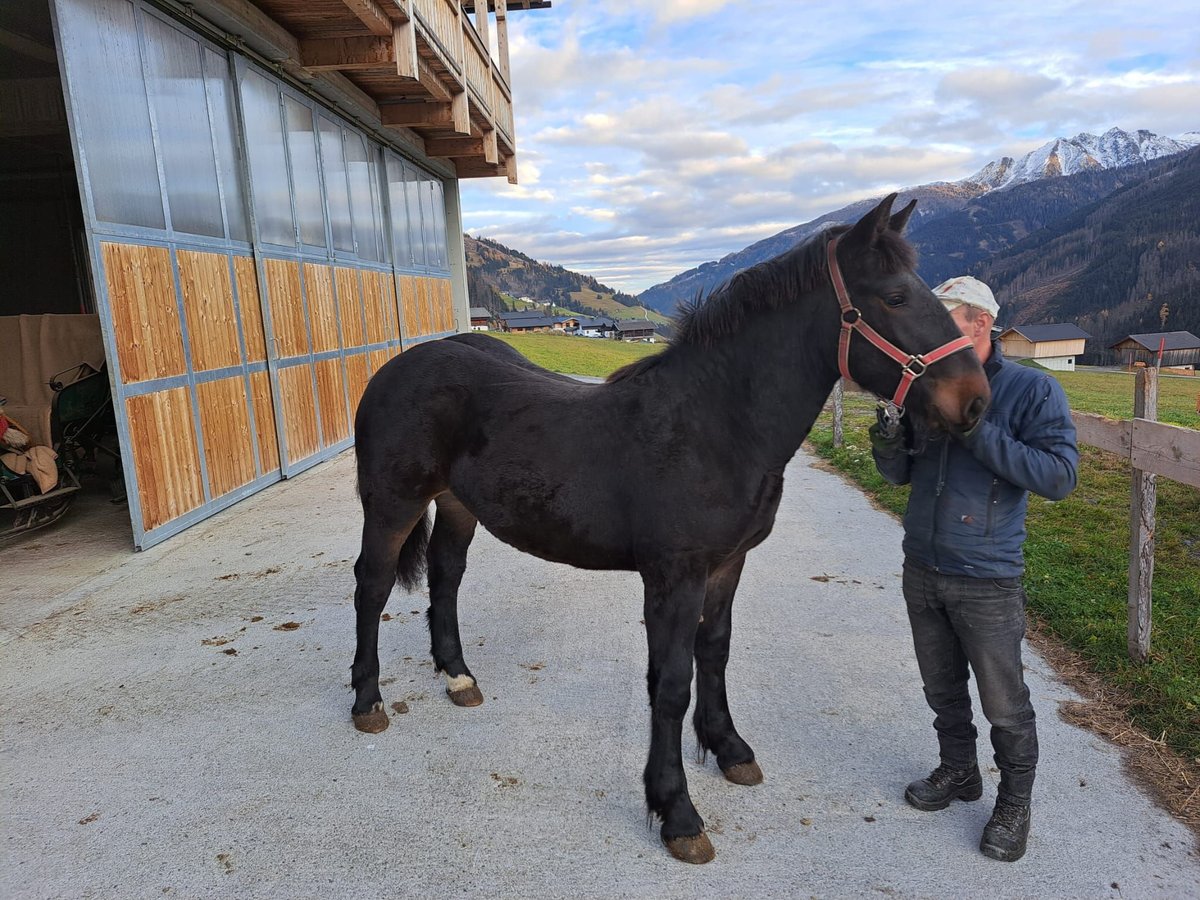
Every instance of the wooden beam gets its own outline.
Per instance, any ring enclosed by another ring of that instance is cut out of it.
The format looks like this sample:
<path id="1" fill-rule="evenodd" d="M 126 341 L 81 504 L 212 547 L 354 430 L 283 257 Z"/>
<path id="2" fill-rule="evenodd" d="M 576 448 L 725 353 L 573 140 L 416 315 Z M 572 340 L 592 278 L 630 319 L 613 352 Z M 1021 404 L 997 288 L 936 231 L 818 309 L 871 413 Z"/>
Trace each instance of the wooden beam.
<path id="1" fill-rule="evenodd" d="M 495 10 L 497 22 L 497 41 L 500 71 L 506 83 L 511 83 L 509 53 L 507 29 L 507 5 L 506 0 L 495 0 Z"/>
<path id="2" fill-rule="evenodd" d="M 380 106 L 381 120 L 383 125 L 391 127 L 429 127 L 450 128 L 454 127 L 454 119 L 451 105 L 443 103 L 410 102 L 404 103 L 384 104 Z"/>
<path id="3" fill-rule="evenodd" d="M 367 36 L 361 37 L 345 37 L 301 40 L 299 44 L 301 65 L 314 72 L 334 70 L 354 70 L 390 68 L 396 64 L 395 46 L 390 33 L 388 37 Z"/>
<path id="4" fill-rule="evenodd" d="M 418 75 L 417 80 L 433 100 L 440 102 L 452 102 L 453 98 L 450 89 L 446 87 L 426 61 L 418 56 Z"/>
<path id="5" fill-rule="evenodd" d="M 484 139 L 473 137 L 462 137 L 458 138 L 443 138 L 426 140 L 426 151 L 430 156 L 451 158 L 456 157 L 476 157 L 485 158 L 485 143 Z"/>
<path id="6" fill-rule="evenodd" d="M 0 27 L 0 46 L 26 57 L 45 63 L 57 64 L 57 56 L 53 46 L 42 43 L 35 39 L 7 29 Z"/>
<path id="7" fill-rule="evenodd" d="M 410 20 L 403 23 L 397 24 L 393 32 L 393 41 L 397 74 L 402 77 L 414 79 L 419 79 L 420 58 L 417 51 L 416 40 L 416 24 Z"/>
<path id="8" fill-rule="evenodd" d="M 344 4 L 375 36 L 391 36 L 393 27 L 391 18 L 384 11 L 374 0 L 341 0 Z"/>
<path id="9" fill-rule="evenodd" d="M 471 134 L 470 108 L 468 94 L 464 89 L 454 96 L 451 102 L 451 109 L 453 121 L 452 127 L 456 133 L 466 135 Z"/>
<path id="10" fill-rule="evenodd" d="M 497 133 L 494 128 L 483 133 L 483 154 L 486 162 L 493 165 L 497 165 L 501 163 L 497 141 Z"/>
<path id="11" fill-rule="evenodd" d="M 1128 583 L 1127 624 L 1127 650 L 1132 659 L 1142 664 L 1148 660 L 1151 634 L 1152 588 L 1154 564 L 1156 497 L 1156 475 L 1135 465 L 1132 472 L 1130 555 Z M 1134 419 L 1157 419 L 1157 372 L 1153 369 L 1140 369 L 1135 377 Z"/>
<path id="12" fill-rule="evenodd" d="M 517 164 L 515 155 L 510 155 L 504 159 L 504 167 L 508 183 L 515 185 L 518 184 Z"/>

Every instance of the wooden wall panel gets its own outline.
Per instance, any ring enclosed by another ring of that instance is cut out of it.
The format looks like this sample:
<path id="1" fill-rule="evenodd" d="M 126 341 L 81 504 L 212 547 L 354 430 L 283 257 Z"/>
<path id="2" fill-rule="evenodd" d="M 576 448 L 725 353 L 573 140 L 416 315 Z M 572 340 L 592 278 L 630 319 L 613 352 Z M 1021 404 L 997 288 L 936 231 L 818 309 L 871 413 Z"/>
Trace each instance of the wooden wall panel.
<path id="1" fill-rule="evenodd" d="M 280 469 L 281 464 L 274 412 L 274 407 L 268 371 L 261 371 L 250 374 L 252 402 L 259 448 L 259 458 L 263 474 Z"/>
<path id="2" fill-rule="evenodd" d="M 335 270 L 338 301 L 344 344 L 347 348 L 363 346 L 366 342 L 366 334 L 364 329 L 361 292 L 357 270 L 338 266 Z"/>
<path id="3" fill-rule="evenodd" d="M 234 257 L 235 276 L 248 361 L 263 361 L 267 359 L 264 327 L 258 288 L 258 282 L 254 259 L 250 257 Z"/>
<path id="4" fill-rule="evenodd" d="M 310 323 L 310 328 L 314 352 L 319 353 L 338 349 L 340 345 L 335 308 L 332 271 L 329 266 L 304 263 L 304 277 Z"/>
<path id="5" fill-rule="evenodd" d="M 346 356 L 346 367 L 351 418 L 356 415 L 360 399 L 370 377 L 369 361 L 365 354 L 356 354 Z"/>
<path id="6" fill-rule="evenodd" d="M 316 362 L 315 366 L 321 417 L 321 428 L 324 444 L 328 446 L 338 443 L 350 435 L 350 427 L 346 407 L 345 383 L 340 359 L 335 358 Z"/>
<path id="7" fill-rule="evenodd" d="M 187 320 L 193 370 L 203 371 L 240 365 L 241 359 L 228 258 L 225 254 L 178 250 L 177 259 L 185 316 Z"/>
<path id="8" fill-rule="evenodd" d="M 454 330 L 454 320 L 450 282 L 444 279 L 438 279 L 434 282 L 439 312 L 439 326 L 437 331 L 444 332 Z"/>
<path id="9" fill-rule="evenodd" d="M 379 278 L 381 297 L 385 312 L 387 337 L 389 341 L 400 341 L 399 320 L 395 287 L 395 280 L 392 275 L 385 273 L 380 273 Z"/>
<path id="10" fill-rule="evenodd" d="M 256 477 L 250 418 L 245 385 L 241 375 L 200 384 L 196 387 L 210 491 L 214 499 L 252 481 Z"/>
<path id="11" fill-rule="evenodd" d="M 272 321 L 273 335 L 278 344 L 279 357 L 293 357 L 307 354 L 309 350 L 298 262 L 287 260 L 267 259 L 263 262 Z"/>
<path id="12" fill-rule="evenodd" d="M 400 306 L 402 311 L 404 336 L 408 338 L 416 337 L 419 333 L 419 321 L 416 311 L 416 279 L 412 276 L 405 275 L 399 277 L 400 285 Z"/>
<path id="13" fill-rule="evenodd" d="M 373 375 L 377 371 L 390 359 L 390 355 L 388 349 L 379 349 L 381 350 L 370 351 L 369 355 L 370 359 L 370 368 Z"/>
<path id="14" fill-rule="evenodd" d="M 381 294 L 379 272 L 364 270 L 360 272 L 362 282 L 364 307 L 366 312 L 368 343 L 380 343 L 388 340 L 387 319 L 383 298 Z"/>
<path id="15" fill-rule="evenodd" d="M 416 278 L 416 288 L 415 305 L 418 318 L 418 334 L 425 335 L 432 333 L 430 310 L 429 278 Z"/>
<path id="16" fill-rule="evenodd" d="M 308 365 L 299 365 L 280 369 L 278 374 L 288 458 L 293 463 L 315 454 L 320 446 L 312 381 L 312 367 Z"/>
<path id="17" fill-rule="evenodd" d="M 181 325 L 178 314 L 170 254 L 166 248 L 104 242 L 101 246 L 122 380 L 126 384 L 185 373 L 185 364 Z"/>
<path id="18" fill-rule="evenodd" d="M 182 387 L 129 398 L 126 406 L 144 528 L 148 531 L 182 515 L 205 502 L 189 389 Z"/>

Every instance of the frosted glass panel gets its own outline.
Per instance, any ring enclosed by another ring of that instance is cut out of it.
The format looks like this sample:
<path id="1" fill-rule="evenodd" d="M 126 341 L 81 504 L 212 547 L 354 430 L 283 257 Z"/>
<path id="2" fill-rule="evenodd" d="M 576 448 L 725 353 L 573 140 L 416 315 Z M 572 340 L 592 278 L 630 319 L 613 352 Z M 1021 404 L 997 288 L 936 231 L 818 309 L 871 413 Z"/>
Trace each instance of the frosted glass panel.
<path id="1" fill-rule="evenodd" d="M 204 47 L 204 75 L 207 88 L 214 139 L 217 151 L 217 164 L 224 196 L 230 238 L 240 241 L 248 241 L 248 220 L 242 188 L 242 174 L 240 170 L 239 146 L 236 136 L 236 113 L 230 78 L 228 61 L 223 55 Z"/>
<path id="2" fill-rule="evenodd" d="M 322 247 L 326 246 L 323 209 L 318 170 L 312 111 L 286 95 L 284 101 L 296 214 L 299 225 L 301 242 Z"/>
<path id="3" fill-rule="evenodd" d="M 362 258 L 376 260 L 381 258 L 378 245 L 376 201 L 373 180 L 373 168 L 370 164 L 365 142 L 361 136 L 348 130 L 345 134 L 346 158 L 350 188 L 352 212 L 357 244 L 357 254 Z"/>
<path id="4" fill-rule="evenodd" d="M 413 167 L 406 164 L 406 205 L 409 217 L 413 264 L 419 266 L 425 265 L 426 261 L 422 213 L 420 197 L 421 189 L 421 180 L 419 172 Z"/>
<path id="5" fill-rule="evenodd" d="M 323 117 L 319 117 L 318 122 L 322 163 L 324 175 L 325 189 L 334 247 L 347 252 L 354 253 L 354 244 L 341 127 Z"/>
<path id="6" fill-rule="evenodd" d="M 165 225 L 132 4 L 123 0 L 58 0 L 59 22 L 72 108 L 79 126 L 79 140 L 87 169 L 97 220 L 163 229 Z"/>
<path id="7" fill-rule="evenodd" d="M 432 196 L 432 183 L 430 179 L 422 174 L 420 185 L 420 194 L 426 253 L 426 266 L 437 266 L 441 264 L 438 254 Z"/>
<path id="8" fill-rule="evenodd" d="M 405 267 L 413 265 L 411 241 L 407 205 L 405 181 L 405 166 L 400 159 L 388 153 L 386 159 L 386 168 L 389 196 L 394 263 L 398 266 Z"/>
<path id="9" fill-rule="evenodd" d="M 154 107 L 173 229 L 177 231 L 220 237 L 224 236 L 219 193 L 198 42 L 153 16 L 147 15 L 143 20 L 149 89 Z"/>
<path id="10" fill-rule="evenodd" d="M 445 216 L 445 208 L 444 187 L 440 180 L 435 179 L 431 181 L 432 189 L 432 203 L 434 224 L 435 242 L 437 249 L 438 260 L 437 265 L 448 269 L 447 238 Z"/>
<path id="11" fill-rule="evenodd" d="M 274 244 L 295 245 L 283 133 L 280 114 L 280 97 L 278 88 L 269 80 L 248 69 L 241 85 L 243 107 L 246 124 L 248 151 L 256 217 L 260 239 Z"/>

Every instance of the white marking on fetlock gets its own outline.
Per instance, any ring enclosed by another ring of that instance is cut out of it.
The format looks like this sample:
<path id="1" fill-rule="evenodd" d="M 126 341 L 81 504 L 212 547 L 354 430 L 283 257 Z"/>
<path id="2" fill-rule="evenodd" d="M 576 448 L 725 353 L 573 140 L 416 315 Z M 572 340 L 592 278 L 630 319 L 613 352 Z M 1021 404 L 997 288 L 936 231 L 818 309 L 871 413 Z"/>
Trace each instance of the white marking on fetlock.
<path id="1" fill-rule="evenodd" d="M 447 684 L 447 690 L 452 693 L 470 688 L 476 685 L 474 678 L 468 675 L 452 676 L 446 674 Z"/>

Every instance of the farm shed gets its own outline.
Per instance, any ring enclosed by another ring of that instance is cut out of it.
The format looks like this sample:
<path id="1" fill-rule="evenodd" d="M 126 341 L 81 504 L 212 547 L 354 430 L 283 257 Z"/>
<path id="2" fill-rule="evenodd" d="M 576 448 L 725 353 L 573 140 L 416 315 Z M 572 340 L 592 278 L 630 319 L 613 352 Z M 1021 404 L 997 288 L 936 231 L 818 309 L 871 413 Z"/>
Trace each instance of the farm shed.
<path id="1" fill-rule="evenodd" d="M 278 480 L 295 474 L 350 446 L 356 403 L 372 373 L 407 346 L 469 328 L 458 179 L 501 176 L 516 181 L 516 155 L 508 59 L 507 17 L 511 10 L 549 7 L 549 2 L 427 0 L 31 0 L 0 8 L 0 176 L 4 181 L 0 316 L 94 315 L 114 402 L 135 546 L 148 547 Z"/>
<path id="2" fill-rule="evenodd" d="M 1115 350 L 1124 364 L 1128 367 L 1140 362 L 1145 365 L 1155 365 L 1158 361 L 1159 346 L 1163 347 L 1162 367 L 1193 368 L 1200 364 L 1200 338 L 1186 331 L 1174 331 L 1155 333 L 1132 334 L 1111 345 L 1110 349 Z"/>
<path id="3" fill-rule="evenodd" d="M 470 325 L 472 330 L 483 331 L 490 330 L 493 326 L 495 321 L 495 317 L 488 309 L 481 307 L 471 307 L 469 310 Z"/>
<path id="4" fill-rule="evenodd" d="M 621 340 L 628 341 L 637 341 L 651 338 L 655 336 L 655 324 L 647 320 L 624 320 L 616 322 L 616 337 Z"/>
<path id="5" fill-rule="evenodd" d="M 1031 359 L 1048 369 L 1074 371 L 1076 357 L 1084 352 L 1087 339 L 1092 336 L 1074 324 L 1060 323 L 1056 324 L 1024 325 L 1010 327 L 1000 332 L 999 339 L 1005 356 L 1014 359 Z"/>

